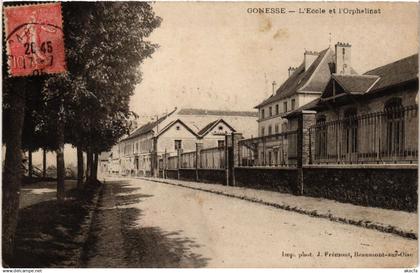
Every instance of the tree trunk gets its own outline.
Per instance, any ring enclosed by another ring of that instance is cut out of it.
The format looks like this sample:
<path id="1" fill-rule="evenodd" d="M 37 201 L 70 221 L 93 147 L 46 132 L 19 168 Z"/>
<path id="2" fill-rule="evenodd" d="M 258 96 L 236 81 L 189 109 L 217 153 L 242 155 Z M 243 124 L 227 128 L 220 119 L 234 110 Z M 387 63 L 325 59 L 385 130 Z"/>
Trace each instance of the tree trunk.
<path id="1" fill-rule="evenodd" d="M 33 168 L 32 155 L 32 151 L 29 150 L 28 153 L 28 176 L 30 181 L 32 181 L 33 173 Z"/>
<path id="2" fill-rule="evenodd" d="M 2 184 L 2 243 L 3 261 L 7 262 L 13 256 L 15 232 L 18 219 L 18 215 L 20 192 L 20 188 L 23 170 L 22 167 L 22 153 L 21 149 L 22 133 L 24 119 L 25 103 L 25 91 L 26 87 L 25 80 L 20 80 L 20 83 L 16 83 L 18 88 L 14 88 L 9 95 L 11 107 L 9 114 L 10 120 L 6 123 L 7 128 L 3 127 L 3 130 L 8 130 L 8 136 L 5 141 L 6 147 L 6 151 Z"/>
<path id="3" fill-rule="evenodd" d="M 83 170 L 84 168 L 83 163 L 84 165 L 83 158 L 83 152 L 80 146 L 77 146 L 77 187 L 80 188 L 82 187 L 83 183 Z"/>
<path id="4" fill-rule="evenodd" d="M 46 150 L 44 147 L 43 152 L 43 173 L 42 175 L 44 179 L 46 176 Z"/>
<path id="5" fill-rule="evenodd" d="M 96 153 L 94 153 L 93 163 L 92 170 L 92 179 L 95 181 L 99 180 L 97 179 L 98 165 L 98 154 Z"/>
<path id="6" fill-rule="evenodd" d="M 58 114 L 57 127 L 57 148 L 56 152 L 57 172 L 57 201 L 64 201 L 65 195 L 65 187 L 64 183 L 65 175 L 64 149 L 64 108 L 63 101 L 61 101 L 60 109 Z"/>
<path id="7" fill-rule="evenodd" d="M 92 150 L 88 145 L 87 150 L 87 156 L 86 175 L 86 182 L 89 182 L 91 178 L 92 159 Z"/>

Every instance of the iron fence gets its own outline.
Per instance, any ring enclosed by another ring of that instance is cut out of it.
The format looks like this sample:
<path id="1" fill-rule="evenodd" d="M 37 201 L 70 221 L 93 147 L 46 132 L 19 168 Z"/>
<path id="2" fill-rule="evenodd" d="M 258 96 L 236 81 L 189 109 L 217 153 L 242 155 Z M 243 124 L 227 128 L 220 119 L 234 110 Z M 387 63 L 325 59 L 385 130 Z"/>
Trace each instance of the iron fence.
<path id="1" fill-rule="evenodd" d="M 193 152 L 186 152 L 181 154 L 181 168 L 195 168 L 196 166 L 196 151 L 191 151 Z"/>
<path id="2" fill-rule="evenodd" d="M 356 115 L 344 119 L 329 121 L 319 121 L 309 129 L 310 143 L 315 147 L 311 147 L 311 155 L 312 163 L 317 164 L 334 164 L 373 163 L 377 164 L 384 163 L 416 163 L 418 159 L 418 114 L 417 105 L 411 106 L 390 108 L 383 111 L 356 116 Z"/>
<path id="3" fill-rule="evenodd" d="M 261 137 L 239 140 L 239 166 L 270 166 L 274 167 L 279 166 L 289 166 L 296 165 L 297 153 L 297 131 L 289 131 L 280 133 Z"/>
<path id="4" fill-rule="evenodd" d="M 167 160 L 167 169 L 178 169 L 178 156 L 169 156 Z"/>
<path id="5" fill-rule="evenodd" d="M 200 153 L 200 168 L 207 169 L 224 169 L 225 167 L 225 151 L 224 147 L 216 147 L 212 148 L 202 149 Z"/>

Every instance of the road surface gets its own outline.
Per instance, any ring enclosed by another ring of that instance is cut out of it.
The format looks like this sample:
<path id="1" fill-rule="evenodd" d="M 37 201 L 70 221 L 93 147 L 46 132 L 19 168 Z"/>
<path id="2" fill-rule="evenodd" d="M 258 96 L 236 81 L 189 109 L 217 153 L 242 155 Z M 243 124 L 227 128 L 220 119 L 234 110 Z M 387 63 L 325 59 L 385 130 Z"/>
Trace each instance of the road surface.
<path id="1" fill-rule="evenodd" d="M 94 218 L 94 225 L 85 257 L 85 266 L 90 267 L 406 267 L 416 266 L 417 254 L 417 241 L 377 231 L 329 221 L 242 200 L 186 188 L 138 179 L 130 179 L 118 181 L 107 179 L 100 200 L 100 205 Z"/>

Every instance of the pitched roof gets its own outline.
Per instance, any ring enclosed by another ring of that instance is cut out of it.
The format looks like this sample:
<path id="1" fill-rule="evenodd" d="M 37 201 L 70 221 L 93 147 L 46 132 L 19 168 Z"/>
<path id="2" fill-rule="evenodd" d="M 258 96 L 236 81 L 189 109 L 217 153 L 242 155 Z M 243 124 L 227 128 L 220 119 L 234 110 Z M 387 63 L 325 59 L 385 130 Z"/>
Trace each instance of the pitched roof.
<path id="1" fill-rule="evenodd" d="M 329 47 L 319 53 L 318 57 L 315 60 L 307 70 L 305 70 L 305 64 L 303 61 L 301 64 L 291 76 L 277 89 L 276 94 L 270 97 L 255 107 L 256 108 L 266 105 L 270 103 L 281 99 L 287 97 L 294 95 L 296 92 L 306 84 L 314 73 L 316 69 L 324 58 L 329 50 Z"/>
<path id="2" fill-rule="evenodd" d="M 180 124 L 192 134 L 195 136 L 197 136 L 197 134 L 186 124 L 181 120 L 179 119 L 175 119 L 177 120 L 174 120 L 168 124 L 161 130 L 158 132 L 157 136 L 159 136 L 165 132 L 169 129 L 175 124 L 179 123 Z"/>
<path id="3" fill-rule="evenodd" d="M 336 80 L 345 91 L 354 94 L 362 94 L 365 92 L 369 91 L 372 86 L 378 81 L 379 77 L 380 76 L 372 75 L 348 75 L 334 74 L 333 73 L 332 78 Z"/>
<path id="4" fill-rule="evenodd" d="M 218 123 L 222 122 L 227 126 L 233 131 L 235 132 L 236 130 L 233 128 L 226 122 L 222 119 L 218 119 L 214 121 L 209 123 L 200 130 L 197 134 L 202 137 L 203 136 L 205 135 L 215 127 Z"/>
<path id="5" fill-rule="evenodd" d="M 173 113 L 174 113 L 176 109 L 175 110 L 159 118 L 155 121 L 153 121 L 141 126 L 135 130 L 128 136 L 125 138 L 120 141 L 123 141 L 128 140 L 138 136 L 144 134 L 151 132 L 156 126 L 162 122 L 169 116 Z"/>
<path id="6" fill-rule="evenodd" d="M 286 118 L 294 116 L 302 111 L 307 110 L 313 110 L 317 106 L 320 101 L 320 98 L 318 98 L 314 100 L 292 111 L 288 112 L 285 113 L 281 115 L 282 118 Z"/>
<path id="7" fill-rule="evenodd" d="M 198 135 L 202 135 L 204 134 L 212 128 L 217 124 L 219 120 L 215 120 L 215 121 L 209 123 L 204 127 L 200 130 L 198 131 Z"/>
<path id="8" fill-rule="evenodd" d="M 380 77 L 380 79 L 373 87 L 369 93 L 372 93 L 394 85 L 409 81 L 414 80 L 418 78 L 418 54 L 415 54 L 399 60 L 394 62 L 374 69 L 363 74 L 366 75 L 376 75 Z"/>
<path id="9" fill-rule="evenodd" d="M 184 108 L 179 110 L 178 115 L 206 115 L 227 116 L 242 116 L 257 117 L 258 113 L 255 111 L 237 111 L 217 110 L 198 109 L 188 108 Z"/>

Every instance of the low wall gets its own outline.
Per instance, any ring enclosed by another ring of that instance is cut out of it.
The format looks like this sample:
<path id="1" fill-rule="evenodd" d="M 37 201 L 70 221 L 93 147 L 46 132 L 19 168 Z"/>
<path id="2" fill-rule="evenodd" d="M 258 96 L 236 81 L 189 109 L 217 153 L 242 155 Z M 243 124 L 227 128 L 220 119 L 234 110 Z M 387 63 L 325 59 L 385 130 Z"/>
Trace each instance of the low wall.
<path id="1" fill-rule="evenodd" d="M 409 211 L 417 211 L 417 166 L 404 166 L 406 167 L 388 165 L 384 166 L 377 165 L 373 166 L 354 165 L 326 166 L 309 165 L 303 168 L 304 184 L 303 188 L 305 196 L 319 197 L 359 205 Z M 297 192 L 297 168 L 235 167 L 234 172 L 236 186 L 274 191 L 293 194 Z M 226 174 L 224 169 L 198 169 L 199 182 L 221 184 L 226 184 Z M 180 179 L 188 181 L 196 181 L 196 169 L 180 169 Z M 167 178 L 178 179 L 178 170 L 167 170 Z"/>
<path id="2" fill-rule="evenodd" d="M 178 179 L 178 170 L 166 170 L 166 177 L 169 179 Z"/>
<path id="3" fill-rule="evenodd" d="M 180 169 L 179 171 L 180 175 L 180 179 L 182 180 L 191 181 L 196 181 L 196 170 L 194 169 Z"/>
<path id="4" fill-rule="evenodd" d="M 409 211 L 417 211 L 417 168 L 403 168 L 388 166 L 369 168 L 358 166 L 351 167 L 347 166 L 342 166 L 333 168 L 325 166 L 312 166 L 303 168 L 304 178 L 304 195 L 309 196 L 326 198 L 359 205 Z"/>
<path id="5" fill-rule="evenodd" d="M 226 184 L 226 171 L 223 169 L 200 169 L 198 170 L 199 178 L 199 182 L 209 183 L 222 184 Z"/>
<path id="6" fill-rule="evenodd" d="M 281 192 L 286 193 L 292 193 L 296 192 L 296 185 L 297 173 L 296 168 L 268 168 L 246 167 L 238 167 L 234 169 L 235 179 L 236 186 L 268 190 Z"/>

